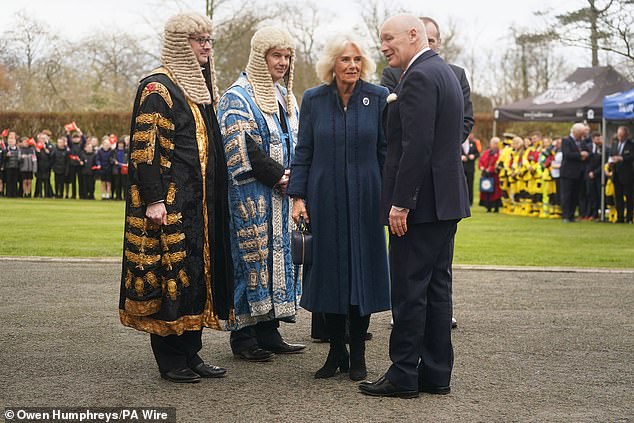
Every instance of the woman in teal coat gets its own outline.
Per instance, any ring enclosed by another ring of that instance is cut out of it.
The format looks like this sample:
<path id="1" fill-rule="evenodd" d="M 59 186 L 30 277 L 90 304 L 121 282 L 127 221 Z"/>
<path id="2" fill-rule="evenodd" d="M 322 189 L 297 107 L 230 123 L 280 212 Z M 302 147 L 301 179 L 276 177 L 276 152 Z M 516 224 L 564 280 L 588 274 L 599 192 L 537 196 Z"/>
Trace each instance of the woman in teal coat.
<path id="1" fill-rule="evenodd" d="M 325 313 L 330 349 L 325 365 L 315 375 L 316 379 L 334 376 L 338 367 L 343 373 L 350 367 L 350 379 L 363 380 L 367 374 L 365 363 L 365 338 L 371 313 L 390 309 L 389 284 L 385 238 L 380 212 L 381 174 L 386 152 L 386 142 L 381 123 L 381 118 L 388 93 L 387 89 L 369 83 L 362 80 L 374 72 L 375 66 L 363 46 L 351 36 L 341 35 L 328 44 L 317 65 L 317 73 L 324 84 L 306 91 L 302 100 L 298 139 L 287 192 L 293 199 L 293 217 L 297 222 L 300 216 L 310 223 L 313 236 L 312 264 L 305 267 L 301 306 L 315 313 Z M 344 342 L 346 314 L 350 320 L 350 357 Z"/>

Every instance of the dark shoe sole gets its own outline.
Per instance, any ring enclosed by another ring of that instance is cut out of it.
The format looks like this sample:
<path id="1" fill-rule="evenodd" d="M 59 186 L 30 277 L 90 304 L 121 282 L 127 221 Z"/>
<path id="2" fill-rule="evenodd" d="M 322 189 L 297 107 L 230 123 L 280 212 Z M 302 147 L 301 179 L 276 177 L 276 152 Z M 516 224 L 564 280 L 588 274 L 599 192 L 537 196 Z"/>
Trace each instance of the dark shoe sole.
<path id="1" fill-rule="evenodd" d="M 269 356 L 271 357 L 255 358 L 247 358 L 243 356 L 236 354 L 233 356 L 238 359 L 250 362 L 264 362 L 271 361 L 275 356 L 276 355 Z"/>
<path id="2" fill-rule="evenodd" d="M 201 380 L 201 378 L 193 379 L 176 379 L 170 378 L 165 375 L 161 375 L 161 378 L 174 383 L 199 383 Z"/>
<path id="3" fill-rule="evenodd" d="M 387 397 L 407 399 L 411 399 L 420 397 L 418 392 L 404 392 L 382 393 L 377 393 L 371 392 L 361 389 L 360 388 L 360 392 L 366 395 L 376 397 Z"/>
<path id="4" fill-rule="evenodd" d="M 423 387 L 419 387 L 419 392 L 424 393 L 438 395 L 445 395 L 450 394 L 451 390 L 448 386 L 448 388 L 443 388 Z"/>

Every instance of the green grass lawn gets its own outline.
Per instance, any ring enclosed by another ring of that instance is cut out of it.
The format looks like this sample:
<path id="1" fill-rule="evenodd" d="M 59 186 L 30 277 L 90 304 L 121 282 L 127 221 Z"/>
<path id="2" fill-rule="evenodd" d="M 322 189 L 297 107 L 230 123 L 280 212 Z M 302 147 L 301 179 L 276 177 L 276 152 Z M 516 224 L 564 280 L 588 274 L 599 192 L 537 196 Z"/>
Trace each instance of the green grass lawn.
<path id="1" fill-rule="evenodd" d="M 471 218 L 462 221 L 459 225 L 455 249 L 455 264 L 484 264 L 488 265 L 634 268 L 634 225 L 621 225 L 584 222 L 565 224 L 558 220 L 554 220 L 486 213 L 482 207 L 474 206 Z M 124 209 L 124 202 L 108 201 L 21 199 L 10 199 L 0 198 L 0 211 L 4 223 L 0 228 L 0 256 L 121 257 Z"/>

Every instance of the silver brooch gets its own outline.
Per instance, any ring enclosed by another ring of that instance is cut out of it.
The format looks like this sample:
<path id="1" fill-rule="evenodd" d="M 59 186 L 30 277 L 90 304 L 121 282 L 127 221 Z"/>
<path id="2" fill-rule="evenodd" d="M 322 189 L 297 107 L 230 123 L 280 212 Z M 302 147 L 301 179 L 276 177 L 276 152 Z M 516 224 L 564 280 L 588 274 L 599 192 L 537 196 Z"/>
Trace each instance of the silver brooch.
<path id="1" fill-rule="evenodd" d="M 370 102 L 369 98 L 368 97 L 364 97 L 362 101 L 364 106 L 368 106 Z"/>

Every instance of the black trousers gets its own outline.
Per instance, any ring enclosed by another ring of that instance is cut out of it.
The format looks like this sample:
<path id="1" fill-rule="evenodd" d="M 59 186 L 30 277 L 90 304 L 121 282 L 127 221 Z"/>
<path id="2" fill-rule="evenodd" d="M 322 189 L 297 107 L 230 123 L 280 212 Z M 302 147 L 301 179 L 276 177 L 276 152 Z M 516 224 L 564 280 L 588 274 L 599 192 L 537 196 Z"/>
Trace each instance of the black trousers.
<path id="1" fill-rule="evenodd" d="M 116 200 L 124 200 L 124 175 L 118 174 L 112 174 L 112 198 Z"/>
<path id="2" fill-rule="evenodd" d="M 468 188 L 469 200 L 469 201 L 472 206 L 473 202 L 474 182 L 474 172 L 466 172 L 465 170 L 465 174 Z"/>
<path id="3" fill-rule="evenodd" d="M 35 191 L 35 197 L 40 197 L 49 198 L 53 196 L 52 189 L 50 182 L 50 170 L 42 174 L 38 173 L 36 174 Z"/>
<path id="4" fill-rule="evenodd" d="M 455 235 L 457 228 L 457 220 L 429 223 L 408 225 L 408 232 L 402 237 L 390 236 L 390 245 L 389 258 L 392 286 L 391 296 L 394 324 L 390 339 L 389 351 L 392 364 L 386 375 L 391 382 L 406 389 L 416 390 L 421 384 L 436 387 L 449 387 L 453 363 L 453 349 L 451 341 L 452 295 L 452 265 Z"/>
<path id="5" fill-rule="evenodd" d="M 72 194 L 71 198 L 77 198 L 77 188 L 79 188 L 79 193 L 80 199 L 82 193 L 83 183 L 80 172 L 81 166 L 69 166 L 69 172 L 67 182 L 71 184 Z M 79 179 L 79 187 L 77 187 L 77 179 Z M 66 192 L 67 196 L 70 194 Z"/>
<path id="6" fill-rule="evenodd" d="M 94 199 L 95 183 L 95 178 L 93 174 L 85 175 L 86 174 L 80 176 L 83 180 L 84 196 L 85 199 Z"/>
<path id="7" fill-rule="evenodd" d="M 20 174 L 18 168 L 5 168 L 5 172 L 6 178 L 5 182 L 6 184 L 6 196 L 11 198 L 13 197 L 17 197 L 19 193 L 18 185 L 20 181 Z"/>
<path id="8" fill-rule="evenodd" d="M 632 222 L 633 220 L 634 203 L 633 192 L 633 184 L 624 184 L 619 181 L 618 178 L 613 178 L 614 189 L 615 193 L 615 205 L 617 212 L 617 222 Z"/>
<path id="9" fill-rule="evenodd" d="M 594 218 L 597 218 L 599 215 L 599 210 L 601 206 L 601 178 L 595 176 L 595 179 L 586 179 L 586 190 L 588 197 L 588 212 L 587 216 Z"/>
<path id="10" fill-rule="evenodd" d="M 260 322 L 255 325 L 242 328 L 242 329 L 231 332 L 230 339 L 230 345 L 233 353 L 236 354 L 257 346 L 264 349 L 268 347 L 276 346 L 281 344 L 282 338 L 279 332 L 279 321 L 275 319 L 273 320 Z"/>
<path id="11" fill-rule="evenodd" d="M 202 330 L 196 331 L 187 331 L 180 335 L 161 336 L 152 334 L 150 336 L 152 349 L 160 371 L 161 373 L 165 373 L 170 370 L 189 367 L 190 369 L 203 361 L 198 354 L 202 347 Z"/>
<path id="12" fill-rule="evenodd" d="M 578 178 L 568 178 L 562 177 L 560 179 L 562 211 L 562 218 L 572 220 L 574 220 L 575 212 L 579 203 L 580 193 L 585 185 L 582 177 Z"/>
<path id="13" fill-rule="evenodd" d="M 64 188 L 66 180 L 66 178 L 65 174 L 61 173 L 54 173 L 55 195 L 56 198 L 63 198 L 64 194 Z"/>

